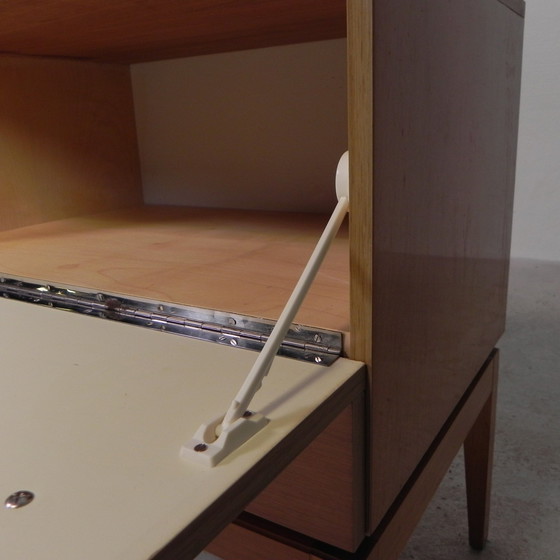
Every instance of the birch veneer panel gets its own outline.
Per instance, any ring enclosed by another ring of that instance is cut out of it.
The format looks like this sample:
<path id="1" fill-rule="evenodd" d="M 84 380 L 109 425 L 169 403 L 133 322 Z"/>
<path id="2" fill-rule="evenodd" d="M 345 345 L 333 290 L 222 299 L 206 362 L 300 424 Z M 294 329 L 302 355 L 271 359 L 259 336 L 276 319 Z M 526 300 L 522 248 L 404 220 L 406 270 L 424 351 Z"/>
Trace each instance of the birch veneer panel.
<path id="1" fill-rule="evenodd" d="M 267 560 L 275 558 L 278 550 L 285 555 L 281 558 L 316 560 L 397 560 L 421 518 L 461 446 L 465 445 L 465 465 L 467 484 L 467 500 L 469 516 L 469 542 L 478 552 L 484 545 L 487 538 L 491 476 L 496 397 L 499 359 L 498 350 L 493 350 L 419 464 L 405 490 L 399 497 L 398 507 L 393 508 L 391 514 L 378 526 L 373 534 L 364 539 L 357 551 L 353 555 L 328 546 L 320 542 L 244 513 L 237 521 L 238 527 L 229 527 L 209 546 L 209 550 L 224 558 L 239 560 Z M 247 557 L 242 551 L 248 551 Z"/>
<path id="2" fill-rule="evenodd" d="M 0 51 L 34 55 L 96 59 L 107 61 L 126 63 L 203 54 L 343 37 L 345 33 L 345 0 L 239 0 L 235 2 L 226 2 L 219 0 L 171 0 L 155 3 L 148 0 L 121 0 L 101 3 L 97 0 L 33 0 L 22 2 L 12 2 L 3 6 L 0 27 Z"/>
<path id="3" fill-rule="evenodd" d="M 212 470 L 180 459 L 179 447 L 190 438 L 200 423 L 224 411 L 246 375 L 257 354 L 112 322 L 3 299 L 0 303 L 0 342 L 2 349 L 0 421 L 4 449 L 11 451 L 0 455 L 0 495 L 6 497 L 19 489 L 35 492 L 35 501 L 21 509 L 0 511 L 0 541 L 12 560 L 67 558 L 121 560 L 192 558 L 314 437 L 363 390 L 361 364 L 340 358 L 331 368 L 278 358 L 252 406 L 270 417 L 270 423 L 240 449 Z"/>
<path id="4" fill-rule="evenodd" d="M 0 194 L 3 200 L 0 209 L 0 231 L 41 222 L 133 205 L 141 202 L 141 189 L 130 75 L 126 66 L 0 55 Z"/>
<path id="5" fill-rule="evenodd" d="M 454 449 L 439 436 L 443 427 L 458 428 L 453 413 L 503 331 L 514 180 L 524 2 L 520 0 L 401 0 L 351 0 L 347 1 L 348 39 L 348 113 L 351 195 L 349 237 L 333 247 L 334 262 L 323 267 L 318 294 L 312 294 L 297 320 L 353 333 L 349 355 L 366 363 L 370 374 L 363 427 L 369 439 L 364 446 L 366 475 L 360 483 L 369 489 L 363 514 L 369 522 L 363 537 L 373 538 L 391 515 L 410 520 L 426 505 L 416 499 L 428 488 L 414 477 L 430 448 L 446 456 Z M 0 271 L 54 282 L 276 318 L 306 259 L 301 247 L 315 244 L 318 218 L 288 215 L 277 221 L 273 214 L 211 213 L 195 210 L 139 209 L 16 229 L 0 235 Z M 151 3 L 120 0 L 104 7 L 90 0 L 67 3 L 48 1 L 9 4 L 0 23 L 0 51 L 45 55 L 43 72 L 49 69 L 51 55 L 93 58 L 125 63 L 343 36 L 344 4 L 334 0 L 239 2 L 161 2 L 155 11 Z M 64 174 L 82 155 L 65 150 L 64 163 L 52 174 L 65 184 L 58 192 L 54 180 L 39 194 L 11 187 L 6 190 L 14 196 L 0 217 L 7 228 L 82 213 L 80 204 L 59 215 L 37 213 L 28 221 L 18 218 L 30 200 L 48 210 L 51 198 L 64 208 L 68 201 L 79 200 L 85 183 L 87 196 L 98 191 L 88 181 L 98 171 Z M 79 147 L 91 130 L 101 156 L 100 171 L 122 157 L 112 144 L 112 110 L 98 120 L 89 100 L 63 127 L 62 138 L 74 124 L 85 133 L 67 144 Z M 34 156 L 44 152 L 29 150 L 29 139 L 41 138 L 41 130 L 55 130 L 61 111 L 56 87 L 46 84 L 45 111 L 55 110 L 53 119 L 39 115 L 40 131 L 21 109 L 22 120 L 31 132 L 25 142 L 10 131 L 8 150 Z M 137 173 L 136 142 L 129 118 L 130 104 L 117 102 L 127 132 L 125 164 L 107 172 L 104 188 L 113 189 L 122 173 Z M 124 68 L 115 68 L 117 90 L 97 84 L 72 90 L 69 106 L 102 91 L 100 104 L 129 95 Z M 43 163 L 40 157 L 26 157 L 17 162 L 17 184 L 24 173 L 33 173 L 28 183 L 39 189 L 45 174 L 32 171 Z M 476 474 L 488 473 L 486 444 L 468 453 Z M 26 90 L 25 111 L 35 103 L 28 91 L 36 82 L 23 82 L 8 93 L 10 103 L 17 105 L 17 89 Z M 391 525 L 396 532 L 386 543 L 394 558 L 404 539 L 399 525 Z M 470 512 L 487 510 L 486 492 L 476 491 L 478 504 Z M 239 485 L 228 496 L 248 497 Z M 266 510 L 274 509 L 278 496 L 271 495 Z M 297 469 L 307 470 L 314 459 L 307 458 Z M 86 204 L 88 213 L 105 209 Z M 430 475 L 430 487 L 442 473 Z M 410 489 L 411 504 L 402 493 Z M 349 253 L 350 275 L 345 269 Z"/>
<path id="6" fill-rule="evenodd" d="M 261 560 L 265 553 L 267 560 L 310 560 L 309 554 L 301 551 L 289 546 L 267 538 L 256 533 L 231 523 L 211 544 L 207 549 L 210 553 L 214 554 L 220 558 L 234 558 L 237 560 Z"/>
<path id="7" fill-rule="evenodd" d="M 319 215 L 159 207 L 141 207 L 64 220 L 0 233 L 0 273 L 118 293 L 273 319 L 278 317 L 289 297 L 327 221 L 327 217 Z M 334 242 L 296 319 L 303 324 L 347 332 L 349 317 L 349 289 L 347 232 L 343 228 Z"/>
<path id="8" fill-rule="evenodd" d="M 356 551 L 365 534 L 364 514 L 366 495 L 364 483 L 364 415 L 363 402 L 354 402 L 345 410 L 247 507 L 246 511 L 313 538 L 345 550 Z"/>
<path id="9" fill-rule="evenodd" d="M 434 2 L 427 0 L 348 2 L 349 102 L 349 140 L 351 187 L 350 240 L 352 290 L 351 301 L 352 357 L 365 361 L 371 367 L 371 531 L 380 522 L 503 332 L 504 327 L 517 136 L 523 19 L 507 4 L 493 0 Z"/>

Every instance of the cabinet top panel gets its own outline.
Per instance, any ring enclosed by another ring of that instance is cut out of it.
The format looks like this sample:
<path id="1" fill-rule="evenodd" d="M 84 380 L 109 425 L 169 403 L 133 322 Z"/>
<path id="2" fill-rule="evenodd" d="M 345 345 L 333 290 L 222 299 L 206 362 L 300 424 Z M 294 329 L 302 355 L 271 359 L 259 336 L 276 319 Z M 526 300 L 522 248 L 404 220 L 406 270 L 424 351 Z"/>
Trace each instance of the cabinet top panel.
<path id="1" fill-rule="evenodd" d="M 346 33 L 345 0 L 168 0 L 164 1 L 144 0 L 116 0 L 112 2 L 100 2 L 96 0 L 30 0 L 5 3 L 0 7 L 0 52 L 17 54 L 80 58 L 112 62 L 129 63 L 197 55 L 343 37 Z"/>

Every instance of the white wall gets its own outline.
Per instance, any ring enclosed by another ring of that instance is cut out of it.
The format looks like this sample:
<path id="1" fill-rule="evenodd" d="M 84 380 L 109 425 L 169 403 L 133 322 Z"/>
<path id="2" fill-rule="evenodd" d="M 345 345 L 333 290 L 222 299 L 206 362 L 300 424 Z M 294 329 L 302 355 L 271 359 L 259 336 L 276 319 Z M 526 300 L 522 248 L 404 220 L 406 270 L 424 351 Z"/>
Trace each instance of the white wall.
<path id="1" fill-rule="evenodd" d="M 517 173 L 512 246 L 512 256 L 560 261 L 560 30 L 560 0 L 527 0 L 524 49 Z"/>
<path id="2" fill-rule="evenodd" d="M 330 212 L 336 203 L 334 180 L 338 160 L 347 147 L 346 87 L 346 40 L 335 40 L 140 64 L 131 67 L 145 201 L 149 203 L 213 207 Z"/>

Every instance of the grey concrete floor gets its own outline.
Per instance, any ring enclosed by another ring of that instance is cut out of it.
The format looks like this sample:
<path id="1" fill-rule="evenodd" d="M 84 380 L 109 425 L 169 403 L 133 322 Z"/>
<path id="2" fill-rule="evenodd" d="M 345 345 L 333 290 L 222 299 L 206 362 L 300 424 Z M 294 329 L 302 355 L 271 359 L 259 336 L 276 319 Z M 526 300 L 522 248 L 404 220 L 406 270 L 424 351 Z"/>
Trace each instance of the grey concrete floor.
<path id="1" fill-rule="evenodd" d="M 492 509 L 489 541 L 485 550 L 479 553 L 470 550 L 467 543 L 466 504 L 462 456 L 458 456 L 399 560 L 532 560 L 560 560 L 560 263 L 524 260 L 514 260 L 511 269 L 506 333 L 498 345 L 501 350 L 499 395 L 494 464 Z M 197 560 L 214 560 L 214 556 L 203 554 Z"/>

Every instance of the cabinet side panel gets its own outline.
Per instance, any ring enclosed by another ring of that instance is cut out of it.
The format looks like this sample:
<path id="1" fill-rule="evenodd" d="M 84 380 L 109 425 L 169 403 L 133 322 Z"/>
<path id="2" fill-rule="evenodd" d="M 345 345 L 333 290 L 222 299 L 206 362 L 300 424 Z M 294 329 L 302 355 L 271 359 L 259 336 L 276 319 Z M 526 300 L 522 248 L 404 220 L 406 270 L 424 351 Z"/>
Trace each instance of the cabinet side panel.
<path id="1" fill-rule="evenodd" d="M 377 1 L 373 3 L 373 136 L 374 152 L 372 178 L 373 196 L 370 209 L 374 227 L 370 251 L 362 239 L 362 261 L 372 258 L 373 331 L 364 330 L 362 303 L 352 295 L 352 334 L 356 356 L 371 364 L 371 530 L 379 522 L 501 335 L 504 327 L 518 116 L 523 18 L 497 0 L 434 2 L 429 0 Z M 362 236 L 363 227 L 355 219 L 351 226 L 351 245 Z M 353 263 L 351 283 L 362 282 L 362 264 Z M 371 355 L 362 355 L 368 344 L 354 339 L 372 336 Z M 350 136 L 355 123 L 351 118 Z"/>
<path id="2" fill-rule="evenodd" d="M 0 191 L 3 203 L 0 208 L 0 231 L 86 213 L 101 211 L 141 203 L 141 190 L 129 69 L 125 66 L 105 65 L 73 61 L 11 56 L 1 56 L 0 71 L 2 83 L 0 90 Z"/>

